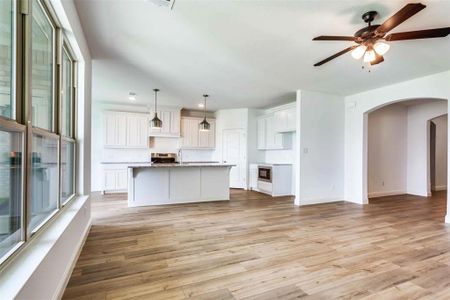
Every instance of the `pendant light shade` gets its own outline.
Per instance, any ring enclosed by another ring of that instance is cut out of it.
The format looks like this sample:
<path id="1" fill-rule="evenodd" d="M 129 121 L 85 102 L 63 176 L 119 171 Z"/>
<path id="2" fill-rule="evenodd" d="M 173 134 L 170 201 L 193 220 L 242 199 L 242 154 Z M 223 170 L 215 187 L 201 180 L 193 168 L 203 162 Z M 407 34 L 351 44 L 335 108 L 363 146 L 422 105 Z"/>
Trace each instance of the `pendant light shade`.
<path id="1" fill-rule="evenodd" d="M 206 94 L 203 95 L 204 99 L 204 117 L 203 121 L 199 124 L 199 131 L 209 131 L 210 129 L 210 124 L 206 119 L 206 98 L 210 96 Z"/>
<path id="2" fill-rule="evenodd" d="M 158 118 L 157 113 L 157 94 L 159 91 L 159 89 L 154 89 L 155 95 L 155 99 L 154 103 L 155 105 L 154 116 L 150 123 L 151 127 L 155 129 L 159 129 L 162 128 L 162 121 Z"/>

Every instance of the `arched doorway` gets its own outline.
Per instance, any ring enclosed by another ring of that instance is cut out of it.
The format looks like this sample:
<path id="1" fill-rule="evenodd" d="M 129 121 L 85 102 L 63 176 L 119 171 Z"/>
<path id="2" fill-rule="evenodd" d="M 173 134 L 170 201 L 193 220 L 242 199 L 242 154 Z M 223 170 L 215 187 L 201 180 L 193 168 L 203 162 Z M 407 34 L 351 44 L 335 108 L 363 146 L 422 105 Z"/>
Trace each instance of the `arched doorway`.
<path id="1" fill-rule="evenodd" d="M 381 106 L 366 113 L 367 120 L 365 133 L 366 147 L 366 174 L 367 178 L 365 190 L 367 199 L 372 198 L 404 194 L 411 194 L 426 197 L 431 195 L 431 184 L 432 174 L 430 164 L 432 156 L 430 146 L 431 120 L 447 113 L 447 101 L 439 99 L 409 99 Z M 445 173 L 448 170 L 445 165 Z"/>

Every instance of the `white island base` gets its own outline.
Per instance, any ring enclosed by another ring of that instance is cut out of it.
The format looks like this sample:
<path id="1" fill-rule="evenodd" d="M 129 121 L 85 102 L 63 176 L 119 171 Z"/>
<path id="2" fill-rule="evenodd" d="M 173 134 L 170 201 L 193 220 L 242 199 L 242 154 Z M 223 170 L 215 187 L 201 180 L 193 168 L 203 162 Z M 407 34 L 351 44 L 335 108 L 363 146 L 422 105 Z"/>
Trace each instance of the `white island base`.
<path id="1" fill-rule="evenodd" d="M 230 200 L 229 183 L 229 177 L 230 169 L 232 165 L 222 164 L 197 165 L 193 164 L 162 164 L 156 165 L 128 166 L 128 207 L 184 203 L 226 200 Z"/>

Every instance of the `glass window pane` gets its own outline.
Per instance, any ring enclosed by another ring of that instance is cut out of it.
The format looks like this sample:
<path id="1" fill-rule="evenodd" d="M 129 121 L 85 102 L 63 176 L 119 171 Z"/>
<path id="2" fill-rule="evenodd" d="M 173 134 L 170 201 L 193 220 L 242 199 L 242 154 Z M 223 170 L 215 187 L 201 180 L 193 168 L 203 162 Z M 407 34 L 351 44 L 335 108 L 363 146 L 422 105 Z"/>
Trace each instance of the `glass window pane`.
<path id="1" fill-rule="evenodd" d="M 61 157 L 61 185 L 62 183 L 61 200 L 63 204 L 68 198 L 74 194 L 74 175 L 75 143 L 62 140 Z"/>
<path id="2" fill-rule="evenodd" d="M 49 138 L 41 135 L 33 134 L 32 143 L 32 155 L 31 202 L 31 216 L 30 229 L 32 231 L 38 226 L 50 215 L 57 209 L 58 193 L 58 163 L 57 159 L 58 155 L 58 143 L 57 139 Z"/>
<path id="3" fill-rule="evenodd" d="M 52 130 L 53 96 L 53 38 L 54 32 L 52 26 L 37 0 L 33 1 L 32 10 L 33 14 L 32 23 L 32 80 L 32 125 L 43 129 Z"/>
<path id="4" fill-rule="evenodd" d="M 63 51 L 62 72 L 62 101 L 61 105 L 62 113 L 61 111 L 62 125 L 62 135 L 72 137 L 71 127 L 72 117 L 72 63 L 66 51 Z"/>
<path id="5" fill-rule="evenodd" d="M 13 74 L 12 70 L 13 62 L 13 46 L 13 8 L 12 1 L 8 0 L 0 0 L 0 115 L 5 117 L 12 118 L 12 106 L 14 102 L 12 94 L 12 78 Z"/>
<path id="6" fill-rule="evenodd" d="M 2 256 L 22 240 L 21 229 L 22 201 L 22 162 L 23 144 L 22 140 L 23 134 L 18 132 L 11 132 L 0 129 L 0 257 Z"/>

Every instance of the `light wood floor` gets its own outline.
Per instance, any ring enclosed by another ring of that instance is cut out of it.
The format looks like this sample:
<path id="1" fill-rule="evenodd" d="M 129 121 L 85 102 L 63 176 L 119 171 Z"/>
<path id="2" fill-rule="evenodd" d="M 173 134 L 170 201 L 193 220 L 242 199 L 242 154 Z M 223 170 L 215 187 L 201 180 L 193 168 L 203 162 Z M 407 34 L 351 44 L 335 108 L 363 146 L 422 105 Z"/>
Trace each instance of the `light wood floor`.
<path id="1" fill-rule="evenodd" d="M 437 192 L 433 198 L 402 196 L 382 198 L 363 206 L 343 202 L 303 207 L 293 206 L 293 199 L 288 197 L 274 199 L 256 192 L 232 191 L 232 201 L 139 208 L 126 208 L 125 195 L 97 197 L 93 201 L 93 225 L 63 298 L 102 299 L 214 299 L 308 299 L 360 298 L 369 299 L 450 299 L 450 226 L 444 224 L 445 206 L 445 192 Z"/>

